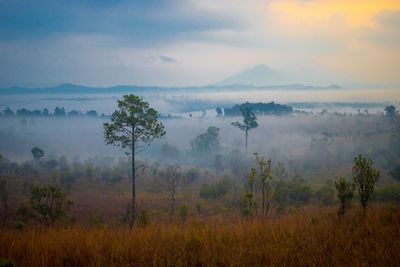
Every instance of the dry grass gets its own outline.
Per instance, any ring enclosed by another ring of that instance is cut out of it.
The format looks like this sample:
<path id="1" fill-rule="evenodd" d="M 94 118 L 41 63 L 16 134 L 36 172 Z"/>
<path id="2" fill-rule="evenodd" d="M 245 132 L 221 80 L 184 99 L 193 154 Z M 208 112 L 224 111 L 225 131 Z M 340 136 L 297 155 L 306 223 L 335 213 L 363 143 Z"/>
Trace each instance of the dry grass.
<path id="1" fill-rule="evenodd" d="M 264 222 L 258 220 L 227 223 L 223 222 L 204 223 L 197 221 L 192 221 L 185 224 L 154 224 L 144 227 L 137 227 L 131 233 L 127 228 L 106 226 L 88 228 L 76 226 L 65 229 L 48 229 L 34 228 L 21 231 L 6 229 L 0 230 L 0 258 L 13 260 L 19 266 L 400 266 L 400 214 L 397 208 L 385 206 L 375 206 L 369 212 L 366 218 L 361 218 L 355 209 L 344 218 L 338 219 L 331 210 L 323 209 L 291 214 Z"/>

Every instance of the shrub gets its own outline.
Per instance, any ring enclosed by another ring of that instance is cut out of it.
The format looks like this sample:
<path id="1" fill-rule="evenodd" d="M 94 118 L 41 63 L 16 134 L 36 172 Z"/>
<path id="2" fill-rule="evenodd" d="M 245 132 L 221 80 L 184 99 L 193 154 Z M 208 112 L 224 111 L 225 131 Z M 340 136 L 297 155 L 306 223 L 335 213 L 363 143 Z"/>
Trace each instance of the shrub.
<path id="1" fill-rule="evenodd" d="M 150 220 L 148 212 L 144 210 L 140 211 L 137 217 L 137 225 L 142 227 L 147 226 L 150 222 Z"/>

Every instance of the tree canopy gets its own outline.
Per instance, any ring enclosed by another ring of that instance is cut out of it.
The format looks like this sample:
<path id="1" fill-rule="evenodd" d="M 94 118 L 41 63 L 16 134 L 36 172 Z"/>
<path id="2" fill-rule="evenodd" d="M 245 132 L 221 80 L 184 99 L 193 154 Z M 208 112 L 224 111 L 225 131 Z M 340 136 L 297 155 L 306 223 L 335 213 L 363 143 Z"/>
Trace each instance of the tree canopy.
<path id="1" fill-rule="evenodd" d="M 105 140 L 107 144 L 112 144 L 124 148 L 131 148 L 132 152 L 136 153 L 140 152 L 144 144 L 148 144 L 155 138 L 163 136 L 165 133 L 164 127 L 162 123 L 157 121 L 157 111 L 149 107 L 149 104 L 140 97 L 133 95 L 125 95 L 122 100 L 118 100 L 118 110 L 114 111 L 111 117 L 111 123 L 104 123 L 104 128 Z"/>

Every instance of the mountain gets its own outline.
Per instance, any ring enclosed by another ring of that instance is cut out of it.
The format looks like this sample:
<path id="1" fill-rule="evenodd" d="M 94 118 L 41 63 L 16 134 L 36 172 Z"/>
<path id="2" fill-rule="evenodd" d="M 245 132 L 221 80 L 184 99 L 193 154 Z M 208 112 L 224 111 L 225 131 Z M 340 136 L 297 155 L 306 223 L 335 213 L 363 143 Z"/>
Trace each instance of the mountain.
<path id="1" fill-rule="evenodd" d="M 287 83 L 287 79 L 285 74 L 279 71 L 273 69 L 265 65 L 261 64 L 245 70 L 234 75 L 226 79 L 221 82 L 216 84 L 218 86 L 246 85 L 257 86 L 262 86 L 283 84 Z"/>
<path id="2" fill-rule="evenodd" d="M 279 89 L 284 90 L 332 90 L 345 89 L 337 85 L 321 86 L 314 86 L 298 84 L 264 85 L 257 86 L 253 85 L 238 84 L 234 85 L 223 85 L 223 84 L 211 86 L 197 87 L 161 87 L 126 85 L 122 85 L 110 87 L 92 87 L 70 84 L 62 84 L 58 86 L 42 88 L 26 88 L 18 87 L 0 88 L 0 95 L 17 94 L 81 94 L 104 93 L 118 93 L 116 94 L 125 93 L 137 94 L 150 93 L 162 93 L 162 94 L 175 92 L 176 93 L 195 93 L 216 92 L 214 91 L 223 92 L 230 92 L 234 91 L 239 92 L 245 91 L 250 89 L 255 90 L 275 90 Z"/>

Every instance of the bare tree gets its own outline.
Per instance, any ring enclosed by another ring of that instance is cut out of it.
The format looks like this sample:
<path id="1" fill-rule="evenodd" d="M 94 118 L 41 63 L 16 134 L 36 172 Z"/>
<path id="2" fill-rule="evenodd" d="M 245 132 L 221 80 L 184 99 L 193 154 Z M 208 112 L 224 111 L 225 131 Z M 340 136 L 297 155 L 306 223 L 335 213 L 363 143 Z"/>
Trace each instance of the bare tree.
<path id="1" fill-rule="evenodd" d="M 272 175 L 271 160 L 266 160 L 263 156 L 259 157 L 257 153 L 253 153 L 256 157 L 256 163 L 258 174 L 260 180 L 262 192 L 262 216 L 264 220 L 267 217 L 269 210 L 271 202 L 272 202 L 273 190 L 271 183 L 272 179 Z"/>
<path id="2" fill-rule="evenodd" d="M 182 188 L 186 180 L 181 171 L 179 165 L 168 165 L 164 169 L 160 171 L 155 179 L 155 183 L 157 184 L 159 190 L 166 193 L 170 198 L 170 211 L 171 215 L 175 215 L 176 205 L 176 198 L 177 194 Z"/>

